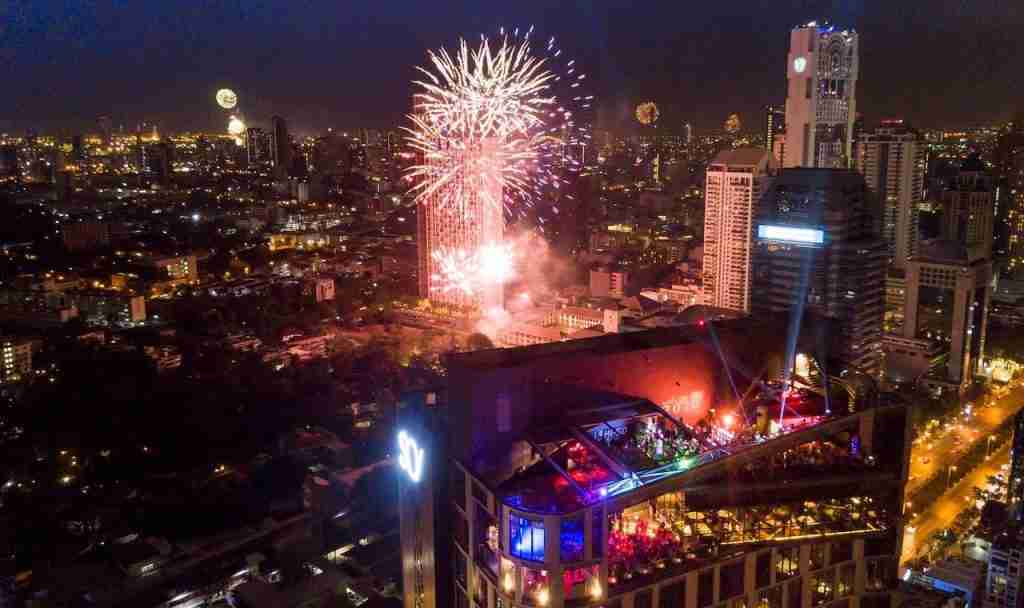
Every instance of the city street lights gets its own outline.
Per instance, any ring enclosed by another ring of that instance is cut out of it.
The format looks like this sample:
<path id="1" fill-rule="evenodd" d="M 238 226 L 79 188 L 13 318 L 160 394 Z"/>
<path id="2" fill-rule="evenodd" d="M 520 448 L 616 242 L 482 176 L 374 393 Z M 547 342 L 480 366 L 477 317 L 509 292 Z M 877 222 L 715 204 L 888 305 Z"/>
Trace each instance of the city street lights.
<path id="1" fill-rule="evenodd" d="M 950 465 L 948 469 L 947 486 L 947 491 L 949 490 L 951 483 L 951 479 L 952 475 L 957 469 L 956 465 Z"/>

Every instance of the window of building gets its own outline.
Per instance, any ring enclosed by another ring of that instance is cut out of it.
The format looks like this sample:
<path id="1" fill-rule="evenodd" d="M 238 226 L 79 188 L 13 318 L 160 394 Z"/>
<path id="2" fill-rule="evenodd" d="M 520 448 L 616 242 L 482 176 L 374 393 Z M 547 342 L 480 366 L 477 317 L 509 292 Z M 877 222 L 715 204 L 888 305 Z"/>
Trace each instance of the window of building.
<path id="1" fill-rule="evenodd" d="M 467 562 L 465 557 L 461 551 L 457 550 L 454 553 L 454 572 L 456 580 L 463 589 L 467 589 Z"/>
<path id="2" fill-rule="evenodd" d="M 544 562 L 545 550 L 545 531 L 543 522 L 511 514 L 509 518 L 510 524 L 510 545 L 509 550 L 510 554 L 521 559 L 540 562 Z"/>
<path id="3" fill-rule="evenodd" d="M 834 596 L 834 572 L 831 568 L 813 576 L 811 580 L 812 590 L 811 588 L 812 606 L 821 606 L 833 600 Z"/>
<path id="4" fill-rule="evenodd" d="M 783 596 L 783 585 L 776 585 L 776 586 L 763 590 L 759 592 L 757 608 L 782 608 Z"/>
<path id="5" fill-rule="evenodd" d="M 776 576 L 776 581 L 781 581 L 796 575 L 799 573 L 799 547 L 795 546 L 791 547 L 781 548 L 776 551 L 776 564 L 775 568 Z"/>
<path id="6" fill-rule="evenodd" d="M 771 562 L 772 552 L 770 550 L 761 552 L 756 555 L 755 572 L 756 579 L 755 584 L 756 588 L 766 587 L 771 584 Z"/>
<path id="7" fill-rule="evenodd" d="M 648 589 L 637 592 L 634 598 L 634 608 L 652 608 L 653 602 L 653 594 L 651 590 Z"/>
<path id="8" fill-rule="evenodd" d="M 732 563 L 725 564 L 720 567 L 720 584 L 719 595 L 723 600 L 732 598 L 743 593 L 744 589 L 744 577 L 745 563 L 743 559 Z"/>
<path id="9" fill-rule="evenodd" d="M 798 577 L 786 583 L 787 604 L 788 608 L 798 608 L 802 606 L 802 580 Z"/>
<path id="10" fill-rule="evenodd" d="M 837 580 L 836 597 L 844 597 L 852 594 L 854 589 L 854 581 L 856 566 L 852 563 L 844 564 L 839 567 L 839 575 Z"/>
<path id="11" fill-rule="evenodd" d="M 460 467 L 452 467 L 451 498 L 453 503 L 465 509 L 466 499 L 466 477 L 464 472 Z"/>
<path id="12" fill-rule="evenodd" d="M 584 560 L 584 528 L 582 515 L 579 516 L 563 518 L 561 522 L 560 541 L 560 562 L 572 562 Z"/>
<path id="13" fill-rule="evenodd" d="M 701 572 L 698 576 L 697 603 L 697 608 L 705 608 L 711 605 L 714 600 L 714 573 L 712 568 Z"/>
<path id="14" fill-rule="evenodd" d="M 810 546 L 809 569 L 816 570 L 824 567 L 826 563 L 825 558 L 825 544 L 815 544 Z"/>
<path id="15" fill-rule="evenodd" d="M 685 608 L 686 603 L 685 588 L 685 579 L 680 580 L 662 587 L 659 591 L 659 608 Z"/>
<path id="16" fill-rule="evenodd" d="M 851 560 L 853 556 L 853 551 L 852 542 L 848 541 L 839 541 L 831 543 L 830 556 L 830 564 L 837 564 Z"/>

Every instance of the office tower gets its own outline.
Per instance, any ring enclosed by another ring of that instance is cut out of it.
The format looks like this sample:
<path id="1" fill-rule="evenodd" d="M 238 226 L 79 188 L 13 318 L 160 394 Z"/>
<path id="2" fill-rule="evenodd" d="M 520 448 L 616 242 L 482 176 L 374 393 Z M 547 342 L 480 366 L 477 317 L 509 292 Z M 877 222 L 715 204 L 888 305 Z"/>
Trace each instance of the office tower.
<path id="1" fill-rule="evenodd" d="M 1024 521 L 1024 409 L 1015 414 L 1012 441 L 1010 469 L 1008 477 L 1008 490 L 1007 501 L 1012 519 L 1019 522 Z"/>
<path id="2" fill-rule="evenodd" d="M 473 255 L 484 247 L 502 243 L 504 227 L 503 204 L 503 186 L 495 179 L 480 184 L 449 184 L 444 187 L 453 189 L 460 194 L 451 196 L 443 189 L 437 191 L 428 199 L 418 203 L 417 221 L 418 225 L 418 279 L 420 296 L 438 304 L 462 309 L 483 311 L 503 305 L 503 289 L 500 283 L 484 285 L 471 291 L 455 288 L 446 283 L 444 257 L 455 255 Z M 464 151 L 464 161 L 469 167 L 500 163 L 496 156 L 499 151 L 496 142 L 485 139 L 478 148 Z M 468 181 L 471 171 L 462 171 L 458 174 Z"/>
<path id="3" fill-rule="evenodd" d="M 1024 526 L 1017 522 L 1013 522 L 993 538 L 988 560 L 988 567 L 983 607 L 988 608 L 1019 608 L 1024 602 L 1024 559 L 1021 554 L 1024 550 Z"/>
<path id="4" fill-rule="evenodd" d="M 0 146 L 0 168 L 2 168 L 2 175 L 11 178 L 20 179 L 21 175 L 18 148 L 13 145 Z"/>
<path id="5" fill-rule="evenodd" d="M 270 137 L 264 129 L 256 127 L 250 127 L 246 129 L 246 141 L 247 163 L 251 165 L 267 162 L 270 158 L 270 150 L 271 146 Z"/>
<path id="6" fill-rule="evenodd" d="M 174 151 L 173 146 L 170 142 L 160 142 L 148 147 L 146 158 L 148 170 L 155 176 L 157 183 L 164 187 L 168 187 L 171 183 Z"/>
<path id="7" fill-rule="evenodd" d="M 106 116 L 100 116 L 98 120 L 98 124 L 100 132 L 100 135 L 104 145 L 109 146 L 112 141 L 113 126 L 110 117 Z"/>
<path id="8" fill-rule="evenodd" d="M 684 141 L 687 146 L 691 145 L 692 141 L 692 136 L 693 134 L 692 125 L 688 122 L 684 124 Z"/>
<path id="9" fill-rule="evenodd" d="M 85 158 L 83 142 L 83 137 L 80 135 L 74 135 L 71 142 L 72 146 L 72 162 L 77 163 L 83 162 Z"/>
<path id="10" fill-rule="evenodd" d="M 906 288 L 903 331 L 904 338 L 926 339 L 939 344 L 947 352 L 945 370 L 938 370 L 924 380 L 958 389 L 967 386 L 979 371 L 983 356 L 988 314 L 991 298 L 992 263 L 981 247 L 972 247 L 960 242 L 943 239 L 936 239 L 922 242 L 919 254 L 908 261 L 906 268 Z"/>
<path id="11" fill-rule="evenodd" d="M 272 160 L 274 167 L 282 171 L 286 172 L 290 169 L 292 152 L 290 137 L 285 119 L 279 116 L 272 116 Z"/>
<path id="12" fill-rule="evenodd" d="M 785 167 L 845 168 L 849 166 L 852 152 L 852 135 L 856 113 L 856 87 L 858 72 L 858 35 L 851 30 L 837 30 L 833 27 L 812 22 L 792 30 L 788 58 L 788 88 L 785 119 L 786 129 Z"/>
<path id="13" fill-rule="evenodd" d="M 757 218 L 751 306 L 755 314 L 787 311 L 798 320 L 807 314 L 828 319 L 832 325 L 829 375 L 837 375 L 848 368 L 873 374 L 879 371 L 886 266 L 885 245 L 875 234 L 868 192 L 863 177 L 852 170 L 794 168 L 781 170 L 762 200 Z"/>
<path id="14" fill-rule="evenodd" d="M 856 169 L 863 175 L 869 189 L 874 197 L 877 208 L 876 229 L 886 243 L 890 263 L 893 268 L 903 269 L 909 256 L 916 255 L 919 237 L 919 214 L 918 205 L 923 199 L 923 183 L 925 171 L 925 143 L 919 133 L 905 126 L 901 120 L 883 122 L 873 133 L 864 133 L 857 142 Z"/>
<path id="15" fill-rule="evenodd" d="M 32 369 L 32 343 L 24 338 L 5 337 L 0 339 L 0 354 L 3 358 L 0 362 L 0 385 L 8 384 L 19 381 L 30 376 Z"/>
<path id="16" fill-rule="evenodd" d="M 827 415 L 823 399 L 809 399 L 780 408 L 778 400 L 738 409 L 731 390 L 722 388 L 721 377 L 735 372 L 722 363 L 740 358 L 760 369 L 769 350 L 783 347 L 777 335 L 785 329 L 749 317 L 715 323 L 715 343 L 707 327 L 697 325 L 450 356 L 446 393 L 407 394 L 401 399 L 397 443 L 404 607 L 413 608 L 524 606 L 551 608 L 590 606 L 649 608 L 706 608 L 711 606 L 789 608 L 844 605 L 865 608 L 889 605 L 902 537 L 902 505 L 910 427 L 906 407 L 894 404 Z"/>
<path id="17" fill-rule="evenodd" d="M 777 136 L 785 134 L 785 107 L 777 105 L 768 105 L 765 109 L 765 132 L 766 136 L 765 143 L 765 150 L 774 153 Z"/>
<path id="18" fill-rule="evenodd" d="M 1021 262 L 1024 255 L 1024 112 L 1014 118 L 998 137 L 994 154 L 995 182 L 995 190 L 998 194 L 996 204 L 998 225 L 996 250 L 1016 264 Z"/>
<path id="19" fill-rule="evenodd" d="M 995 197 L 992 183 L 978 154 L 973 154 L 962 162 L 955 174 L 948 180 L 942 192 L 942 238 L 960 243 L 969 247 L 980 250 L 979 255 L 986 258 L 992 258 L 994 231 Z"/>
<path id="20" fill-rule="evenodd" d="M 719 153 L 708 166 L 706 174 L 704 226 L 703 277 L 703 304 L 744 312 L 750 312 L 751 270 L 751 255 L 753 236 L 753 224 L 759 200 L 769 185 L 776 166 L 771 153 L 757 148 L 744 148 Z"/>

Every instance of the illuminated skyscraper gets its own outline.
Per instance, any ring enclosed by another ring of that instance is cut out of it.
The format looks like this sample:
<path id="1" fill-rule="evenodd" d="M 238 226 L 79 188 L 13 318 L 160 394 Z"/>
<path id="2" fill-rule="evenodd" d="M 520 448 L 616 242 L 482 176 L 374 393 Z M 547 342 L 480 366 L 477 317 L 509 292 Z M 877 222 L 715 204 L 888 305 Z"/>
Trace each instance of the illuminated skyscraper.
<path id="1" fill-rule="evenodd" d="M 874 221 L 869 202 L 869 194 L 862 176 L 850 170 L 794 168 L 780 171 L 759 205 L 753 259 L 751 308 L 756 316 L 787 311 L 798 321 L 806 314 L 829 320 L 831 373 L 837 375 L 846 368 L 875 374 L 880 368 L 886 257 L 884 243 L 874 234 Z"/>
<path id="2" fill-rule="evenodd" d="M 1008 258 L 1012 265 L 1018 265 L 1024 258 L 1024 113 L 1017 116 L 999 136 L 994 156 L 997 199 L 998 240 L 995 249 Z"/>
<path id="3" fill-rule="evenodd" d="M 973 154 L 962 162 L 955 176 L 951 177 L 942 193 L 942 204 L 943 214 L 942 237 L 977 250 L 978 256 L 991 258 L 993 246 L 995 201 L 991 179 L 984 166 L 983 162 L 977 154 Z"/>
<path id="4" fill-rule="evenodd" d="M 745 312 L 750 312 L 751 261 L 752 227 L 758 201 L 768 186 L 775 167 L 774 160 L 769 152 L 756 148 L 743 148 L 719 153 L 708 167 L 706 174 L 703 277 L 703 304 Z"/>
<path id="5" fill-rule="evenodd" d="M 264 129 L 255 127 L 249 127 L 246 131 L 246 135 L 245 139 L 247 154 L 247 160 L 248 164 L 252 165 L 268 161 L 270 152 L 270 138 Z"/>
<path id="6" fill-rule="evenodd" d="M 855 95 L 858 71 L 858 35 L 850 30 L 837 30 L 833 27 L 811 22 L 792 30 L 788 64 L 788 91 L 786 105 L 785 167 L 847 168 L 852 156 L 852 135 L 856 113 Z"/>
<path id="7" fill-rule="evenodd" d="M 765 129 L 766 135 L 765 148 L 768 152 L 773 153 L 775 149 L 777 138 L 781 135 L 784 140 L 785 130 L 785 113 L 784 108 L 777 105 L 770 105 L 765 107 Z"/>
<path id="8" fill-rule="evenodd" d="M 918 245 L 919 217 L 918 204 L 923 200 L 923 184 L 925 169 L 925 143 L 917 132 L 906 127 L 901 120 L 883 122 L 881 126 L 872 133 L 866 134 L 857 143 L 856 168 L 864 177 L 868 187 L 876 198 L 881 212 L 875 219 L 881 224 L 878 231 L 887 245 L 889 261 L 892 267 L 901 269 L 905 267 L 907 259 L 917 253 Z"/>
<path id="9" fill-rule="evenodd" d="M 503 190 L 498 182 L 478 179 L 476 184 L 448 184 L 442 188 L 462 188 L 462 195 L 447 197 L 443 191 L 436 192 L 427 200 L 418 204 L 418 276 L 420 295 L 438 304 L 469 309 L 485 310 L 503 305 L 502 286 L 498 284 L 481 286 L 470 293 L 454 288 L 440 280 L 443 271 L 438 256 L 445 253 L 476 252 L 486 245 L 493 245 L 502 243 L 504 225 L 503 206 Z M 467 166 L 495 165 L 498 143 L 492 140 L 483 140 L 480 146 L 463 152 Z"/>
<path id="10" fill-rule="evenodd" d="M 291 143 L 285 119 L 279 116 L 272 116 L 272 146 L 271 150 L 273 166 L 280 172 L 289 170 L 291 165 Z"/>

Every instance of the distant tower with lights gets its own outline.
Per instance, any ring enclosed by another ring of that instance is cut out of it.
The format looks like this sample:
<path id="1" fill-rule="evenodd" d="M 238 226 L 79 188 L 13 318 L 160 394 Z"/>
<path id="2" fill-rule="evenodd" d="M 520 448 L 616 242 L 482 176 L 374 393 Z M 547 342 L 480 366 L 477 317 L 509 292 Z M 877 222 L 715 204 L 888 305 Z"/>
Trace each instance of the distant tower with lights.
<path id="1" fill-rule="evenodd" d="M 785 167 L 848 168 L 852 155 L 852 137 L 856 113 L 856 89 L 858 70 L 858 35 L 851 30 L 838 30 L 833 26 L 811 22 L 792 30 L 788 58 L 788 91 L 786 103 Z"/>

